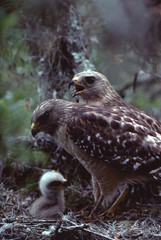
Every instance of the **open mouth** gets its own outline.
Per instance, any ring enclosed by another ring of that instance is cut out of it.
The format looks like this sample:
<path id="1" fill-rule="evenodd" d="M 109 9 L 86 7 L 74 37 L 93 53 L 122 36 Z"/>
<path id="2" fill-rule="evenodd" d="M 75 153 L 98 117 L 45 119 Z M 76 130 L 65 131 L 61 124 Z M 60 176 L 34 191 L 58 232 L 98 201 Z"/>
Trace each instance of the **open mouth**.
<path id="1" fill-rule="evenodd" d="M 72 93 L 72 97 L 76 97 L 75 96 L 80 94 L 81 93 L 85 90 L 85 87 L 82 85 L 78 83 L 77 82 L 77 81 L 73 80 L 75 79 L 72 79 L 69 84 L 69 89 L 73 84 L 74 88 L 74 92 Z"/>

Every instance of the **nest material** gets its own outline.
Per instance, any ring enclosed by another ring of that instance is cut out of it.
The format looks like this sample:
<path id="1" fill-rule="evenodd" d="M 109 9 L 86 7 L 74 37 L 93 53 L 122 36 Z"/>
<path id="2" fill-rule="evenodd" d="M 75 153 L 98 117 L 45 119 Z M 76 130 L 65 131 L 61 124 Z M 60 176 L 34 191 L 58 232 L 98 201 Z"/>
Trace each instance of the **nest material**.
<path id="1" fill-rule="evenodd" d="M 2 182 L 0 185 L 0 190 L 1 194 L 0 199 L 0 209 L 1 207 L 0 216 L 1 220 L 0 227 L 0 233 L 1 239 L 52 239 L 56 240 L 61 239 L 67 240 L 72 239 L 79 239 L 84 240 L 89 239 L 93 240 L 112 239 L 151 239 L 156 240 L 160 239 L 161 235 L 161 225 L 160 227 L 161 213 L 158 209 L 152 210 L 146 207 L 138 205 L 138 208 L 125 212 L 114 217 L 110 217 L 104 220 L 85 221 L 83 217 L 79 214 L 70 211 L 59 220 L 58 221 L 54 220 L 36 219 L 29 216 L 28 211 L 28 207 L 31 203 L 31 197 L 22 197 L 20 193 L 5 188 Z"/>

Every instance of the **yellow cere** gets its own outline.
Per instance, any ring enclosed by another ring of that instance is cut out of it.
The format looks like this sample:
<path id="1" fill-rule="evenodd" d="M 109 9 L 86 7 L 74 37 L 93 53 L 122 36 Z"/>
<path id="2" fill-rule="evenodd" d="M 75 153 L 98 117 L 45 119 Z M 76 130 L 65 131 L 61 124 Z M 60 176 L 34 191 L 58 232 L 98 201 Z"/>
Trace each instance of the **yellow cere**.
<path id="1" fill-rule="evenodd" d="M 76 77 L 72 79 L 75 81 L 76 81 L 80 80 Z"/>
<path id="2" fill-rule="evenodd" d="M 36 128 L 35 127 L 35 123 L 32 123 L 31 128 L 32 129 Z"/>

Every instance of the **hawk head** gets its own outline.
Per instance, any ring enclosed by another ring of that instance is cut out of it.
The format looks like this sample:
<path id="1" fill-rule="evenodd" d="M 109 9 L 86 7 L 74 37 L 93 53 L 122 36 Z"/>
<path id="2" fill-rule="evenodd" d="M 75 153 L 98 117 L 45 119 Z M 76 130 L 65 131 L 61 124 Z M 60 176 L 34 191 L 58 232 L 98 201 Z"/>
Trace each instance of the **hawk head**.
<path id="1" fill-rule="evenodd" d="M 107 101 L 111 102 L 114 99 L 121 99 L 121 98 L 118 94 L 112 87 L 107 78 L 102 74 L 95 71 L 85 71 L 79 73 L 75 75 L 71 81 L 70 80 L 69 86 L 70 88 L 73 84 L 74 86 L 74 91 L 72 95 L 72 97 L 78 96 L 79 98 L 79 102 L 86 103 L 94 105 L 102 105 L 102 101 L 105 101 L 107 104 Z"/>
<path id="2" fill-rule="evenodd" d="M 47 133 L 51 135 L 54 135 L 56 131 L 59 127 L 61 124 L 61 119 L 63 119 L 64 121 L 65 115 L 65 114 L 62 107 L 62 102 L 61 100 L 57 101 L 57 99 L 50 99 L 43 102 L 37 107 L 33 113 L 31 121 L 31 132 L 34 137 L 35 137 L 36 134 L 42 131 L 42 132 Z"/>

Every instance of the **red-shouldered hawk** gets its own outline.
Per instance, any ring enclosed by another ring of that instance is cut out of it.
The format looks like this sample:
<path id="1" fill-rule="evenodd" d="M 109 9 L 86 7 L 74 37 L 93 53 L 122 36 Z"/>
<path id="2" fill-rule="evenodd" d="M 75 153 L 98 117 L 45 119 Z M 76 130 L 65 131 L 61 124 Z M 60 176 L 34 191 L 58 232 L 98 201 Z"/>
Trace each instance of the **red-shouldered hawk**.
<path id="1" fill-rule="evenodd" d="M 64 211 L 65 209 L 64 191 L 63 188 L 66 182 L 67 182 L 65 178 L 60 173 L 53 170 L 47 172 L 42 175 L 39 182 L 39 186 L 42 196 L 34 201 L 31 206 L 30 210 L 30 214 L 35 217 L 40 218 L 46 218 L 48 219 L 59 218 Z"/>
<path id="2" fill-rule="evenodd" d="M 78 159 L 91 175 L 95 178 L 100 189 L 100 194 L 96 204 L 96 210 L 100 203 L 106 208 L 108 208 L 116 195 L 118 191 L 122 191 L 121 197 L 123 196 L 127 184 L 141 183 L 151 181 L 152 177 L 149 172 L 161 165 L 161 125 L 158 121 L 146 114 L 142 111 L 129 105 L 124 104 L 119 104 L 119 101 L 123 101 L 117 93 L 110 86 L 111 100 L 115 98 L 115 103 L 105 107 L 92 106 L 78 103 L 73 103 L 59 99 L 52 99 L 45 101 L 39 105 L 33 113 L 31 126 L 33 137 L 40 131 L 51 134 L 59 145 L 72 155 Z"/>
<path id="3" fill-rule="evenodd" d="M 70 82 L 69 85 L 69 89 L 72 85 L 74 86 L 74 90 L 72 94 L 73 97 L 76 97 L 76 101 L 80 103 L 84 103 L 86 104 L 104 107 L 108 106 L 107 107 L 120 104 L 118 105 L 126 106 L 131 108 L 131 105 L 125 102 L 117 93 L 112 87 L 111 89 L 111 85 L 106 77 L 102 74 L 98 72 L 94 71 L 86 71 L 78 73 L 77 73 Z M 138 195 L 139 199 L 143 197 L 144 198 L 148 193 L 148 191 L 153 200 L 154 196 L 151 191 L 151 187 L 155 188 L 157 189 L 155 181 L 152 186 L 146 185 L 142 187 L 137 188 L 138 193 L 136 192 L 135 196 Z M 97 181 L 94 180 L 96 179 L 92 179 L 95 200 L 96 202 L 99 195 L 99 186 L 97 185 Z M 155 131 L 158 131 L 156 127 Z"/>
<path id="4" fill-rule="evenodd" d="M 128 105 L 119 95 L 114 89 L 111 85 L 110 83 L 104 75 L 98 72 L 94 71 L 86 71 L 78 73 L 77 73 L 73 78 L 69 84 L 69 87 L 74 84 L 75 90 L 72 95 L 73 97 L 77 96 L 80 103 L 83 103 L 91 105 L 99 106 L 103 107 L 104 106 L 109 106 L 115 105 L 115 103 L 121 105 Z"/>

